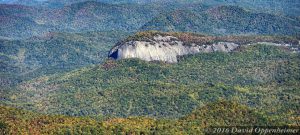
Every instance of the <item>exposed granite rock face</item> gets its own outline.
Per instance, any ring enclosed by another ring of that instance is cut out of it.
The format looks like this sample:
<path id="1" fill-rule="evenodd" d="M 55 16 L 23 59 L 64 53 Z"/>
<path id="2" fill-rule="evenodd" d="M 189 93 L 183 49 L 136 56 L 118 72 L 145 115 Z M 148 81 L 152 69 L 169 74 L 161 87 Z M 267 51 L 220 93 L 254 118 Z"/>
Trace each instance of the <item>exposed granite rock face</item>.
<path id="1" fill-rule="evenodd" d="M 161 36 L 159 35 L 154 37 L 154 40 L 150 41 L 130 41 L 123 44 L 115 47 L 110 51 L 109 56 L 115 59 L 136 58 L 138 58 L 147 61 L 162 61 L 170 63 L 176 63 L 177 61 L 177 56 L 179 56 L 198 53 L 203 52 L 213 52 L 218 51 L 225 52 L 229 52 L 237 48 L 239 45 L 234 43 L 224 42 L 220 42 L 215 44 L 209 45 L 198 45 L 196 44 L 186 45 L 181 41 L 179 41 L 176 37 L 170 36 Z"/>
<path id="2" fill-rule="evenodd" d="M 175 63 L 178 61 L 177 58 L 179 56 L 191 54 L 201 53 L 222 52 L 230 52 L 238 48 L 240 44 L 232 42 L 224 41 L 215 42 L 203 44 L 191 42 L 187 43 L 178 39 L 177 37 L 173 36 L 168 36 L 156 35 L 152 37 L 145 40 L 131 40 L 120 44 L 111 49 L 108 56 L 118 60 L 120 59 L 133 58 L 138 58 L 142 60 L 149 61 L 163 61 L 169 63 Z M 278 44 L 266 42 L 256 42 L 261 43 L 279 46 L 288 46 L 288 44 Z M 250 45 L 252 44 L 247 44 Z"/>

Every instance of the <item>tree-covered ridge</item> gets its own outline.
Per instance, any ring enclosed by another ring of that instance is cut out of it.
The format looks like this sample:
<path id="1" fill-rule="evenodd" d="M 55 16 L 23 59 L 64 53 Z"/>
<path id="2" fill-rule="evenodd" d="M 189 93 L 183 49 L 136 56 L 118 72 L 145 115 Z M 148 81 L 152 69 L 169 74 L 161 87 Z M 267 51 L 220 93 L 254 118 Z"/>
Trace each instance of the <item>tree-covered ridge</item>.
<path id="1" fill-rule="evenodd" d="M 146 62 L 134 59 L 129 59 L 117 61 L 108 60 L 104 64 L 92 66 L 76 70 L 66 73 L 43 77 L 22 83 L 14 90 L 2 90 L 2 99 L 1 104 L 13 106 L 50 114 L 63 114 L 73 116 L 100 115 L 108 115 L 121 117 L 134 116 L 140 116 L 176 118 L 184 116 L 192 112 L 195 108 L 203 106 L 220 99 L 234 100 L 258 111 L 264 111 L 266 116 L 271 116 L 275 118 L 282 117 L 281 123 L 289 123 L 288 117 L 297 116 L 297 110 L 299 110 L 299 66 L 299 53 L 292 53 L 281 47 L 262 45 L 242 47 L 238 52 L 224 53 L 199 54 L 181 57 L 178 64 L 168 64 L 157 62 Z"/>
<path id="2" fill-rule="evenodd" d="M 299 19 L 280 16 L 264 13 L 257 13 L 235 6 L 218 6 L 216 7 L 212 7 L 206 10 L 200 11 L 193 9 L 179 9 L 172 12 L 166 13 L 161 14 L 153 19 L 142 27 L 141 30 L 156 30 L 165 31 L 186 32 L 203 33 L 207 34 L 222 35 L 283 35 L 299 35 Z"/>
<path id="3" fill-rule="evenodd" d="M 23 80 L 31 79 L 42 75 L 46 75 L 55 73 L 59 73 L 72 70 L 77 68 L 82 67 L 93 64 L 97 64 L 101 63 L 105 59 L 110 48 L 119 40 L 126 37 L 129 33 L 117 31 L 108 31 L 106 32 L 98 32 L 76 33 L 50 33 L 44 36 L 36 37 L 32 37 L 31 39 L 23 40 L 18 40 L 0 39 L 0 57 L 1 61 L 0 68 L 0 85 L 2 86 L 14 84 Z"/>
<path id="4" fill-rule="evenodd" d="M 148 4 L 157 5 L 170 5 L 174 4 L 180 6 L 190 6 L 191 4 L 195 5 L 196 4 L 201 4 L 210 6 L 223 5 L 233 5 L 242 7 L 253 10 L 257 12 L 266 12 L 274 14 L 294 16 L 299 16 L 299 9 L 300 3 L 299 1 L 291 0 L 150 0 L 152 1 L 146 0 L 0 0 L 0 3 L 11 4 L 17 4 L 31 6 L 40 7 L 47 8 L 45 7 L 52 8 L 58 8 L 72 4 L 77 3 L 89 1 L 94 1 L 112 4 L 133 4 L 150 5 Z"/>
<path id="5" fill-rule="evenodd" d="M 205 134 L 205 129 L 211 126 L 260 126 L 283 125 L 287 126 L 287 123 L 280 123 L 278 118 L 275 120 L 265 115 L 261 112 L 251 109 L 247 106 L 241 105 L 234 101 L 219 100 L 202 107 L 198 108 L 191 113 L 179 119 L 157 119 L 146 117 L 113 118 L 103 119 L 100 117 L 71 117 L 59 115 L 44 115 L 4 106 L 0 106 L 0 133 L 3 134 L 78 134 Z M 296 122 L 299 117 L 294 118 L 290 117 L 290 122 Z M 288 126 L 299 126 L 299 123 L 289 123 Z"/>
<path id="6" fill-rule="evenodd" d="M 29 38 L 33 36 L 38 36 L 45 35 L 50 32 L 79 32 L 83 33 L 87 32 L 104 31 L 121 31 L 130 32 L 137 31 L 142 25 L 151 20 L 155 16 L 161 12 L 173 10 L 174 6 L 154 5 L 145 5 L 129 4 L 115 5 L 93 1 L 83 1 L 85 2 L 76 3 L 64 6 L 57 9 L 46 8 L 38 7 L 32 7 L 20 5 L 12 5 L 0 4 L 0 36 L 6 38 L 20 39 Z"/>
<path id="7" fill-rule="evenodd" d="M 176 31 L 194 32 L 221 35 L 244 34 L 270 34 L 293 35 L 299 35 L 299 20 L 298 9 L 294 7 L 300 4 L 297 2 L 289 2 L 287 3 L 276 0 L 275 6 L 283 7 L 285 11 L 279 13 L 275 12 L 262 12 L 266 9 L 256 8 L 252 8 L 255 4 L 250 6 L 242 2 L 228 1 L 216 1 L 218 2 L 209 1 L 192 3 L 186 2 L 180 2 L 178 3 L 171 1 L 164 3 L 157 3 L 152 1 L 145 4 L 138 4 L 135 2 L 128 4 L 113 4 L 106 2 L 78 0 L 73 2 L 67 1 L 57 1 L 58 8 L 48 8 L 41 6 L 32 6 L 16 5 L 0 4 L 0 38 L 7 38 L 21 39 L 48 34 L 50 32 L 78 32 L 101 31 L 107 31 L 114 30 L 118 31 L 135 32 L 141 30 L 153 30 Z M 261 1 L 247 1 L 250 3 L 265 3 Z M 292 16 L 287 16 L 290 15 L 287 11 L 291 11 Z M 265 6 L 273 2 L 266 2 Z"/>

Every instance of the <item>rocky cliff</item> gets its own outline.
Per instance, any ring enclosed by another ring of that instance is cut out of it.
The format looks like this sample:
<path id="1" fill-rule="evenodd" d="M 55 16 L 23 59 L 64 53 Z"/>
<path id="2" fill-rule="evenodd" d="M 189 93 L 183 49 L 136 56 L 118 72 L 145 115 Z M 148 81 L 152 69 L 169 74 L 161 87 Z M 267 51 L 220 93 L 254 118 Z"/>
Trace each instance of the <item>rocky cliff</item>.
<path id="1" fill-rule="evenodd" d="M 109 57 L 116 59 L 137 58 L 147 61 L 163 61 L 169 63 L 177 63 L 177 56 L 200 53 L 223 52 L 229 52 L 233 51 L 242 45 L 250 45 L 256 43 L 261 43 L 280 46 L 284 46 L 288 47 L 292 44 L 297 44 L 297 40 L 290 39 L 286 38 L 279 39 L 278 37 L 245 37 L 247 36 L 239 37 L 217 37 L 200 35 L 188 33 L 171 33 L 149 32 L 144 32 L 128 38 L 124 41 L 119 43 L 114 47 L 113 47 L 109 53 Z"/>

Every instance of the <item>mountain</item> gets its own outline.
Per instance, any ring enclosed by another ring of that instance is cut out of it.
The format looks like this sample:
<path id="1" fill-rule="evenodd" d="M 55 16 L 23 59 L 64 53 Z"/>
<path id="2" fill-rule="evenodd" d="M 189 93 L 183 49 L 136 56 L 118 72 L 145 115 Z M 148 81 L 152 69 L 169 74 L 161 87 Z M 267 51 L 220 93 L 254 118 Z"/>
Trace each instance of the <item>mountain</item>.
<path id="1" fill-rule="evenodd" d="M 124 32 L 110 31 L 112 32 L 104 32 L 72 33 L 54 33 L 48 34 L 42 37 L 34 37 L 30 39 L 24 40 L 20 40 L 0 39 L 0 45 L 1 69 L 0 74 L 1 82 L 1 86 L 14 84 L 17 82 L 28 79 L 43 75 L 58 73 L 68 71 L 76 68 L 81 67 L 88 65 L 101 63 L 107 55 L 107 51 L 119 40 L 128 35 L 128 33 Z"/>
<path id="2" fill-rule="evenodd" d="M 0 5 L 0 18 L 2 18 L 0 21 L 0 36 L 6 38 L 23 39 L 46 34 L 50 32 L 77 32 L 100 31 L 123 31 L 130 32 L 135 31 L 148 21 L 159 13 L 174 8 L 173 5 L 167 8 L 163 8 L 159 5 L 148 6 L 150 5 L 137 5 L 133 4 L 121 5 L 113 5 L 104 3 L 89 1 L 87 2 L 77 3 L 66 6 L 62 8 L 57 9 L 53 9 L 34 7 L 25 6 L 19 5 Z"/>
<path id="3" fill-rule="evenodd" d="M 115 4 L 92 1 L 78 1 L 73 3 L 67 4 L 58 8 L 46 8 L 38 6 L 31 6 L 4 4 L 0 4 L 0 37 L 4 38 L 23 39 L 46 34 L 52 32 L 76 32 L 101 31 L 113 31 L 111 30 L 122 31 L 135 32 L 139 30 L 152 30 L 175 31 L 198 32 L 209 34 L 225 35 L 230 34 L 268 34 L 297 35 L 299 32 L 299 18 L 295 17 L 286 17 L 282 15 L 273 15 L 264 13 L 260 13 L 256 10 L 247 10 L 234 6 L 223 6 L 213 7 L 218 4 L 204 5 L 201 3 L 188 3 L 184 2 L 178 3 L 172 3 L 168 2 L 163 4 L 152 3 L 142 4 Z"/>
<path id="4" fill-rule="evenodd" d="M 47 32 L 51 30 L 48 24 L 42 24 L 37 21 L 41 16 L 39 14 L 40 12 L 44 12 L 44 10 L 20 5 L 13 5 L 1 4 L 0 7 L 0 35 L 1 37 L 10 38 L 16 38 L 29 37 L 35 35 L 41 34 Z"/>
<path id="5" fill-rule="evenodd" d="M 136 5 L 136 4 L 140 5 L 157 4 L 170 4 L 174 3 L 181 4 L 191 3 L 193 1 L 189 1 L 175 0 L 177 1 L 171 0 L 129 0 L 7 0 L 1 0 L 0 3 L 1 4 L 9 4 L 20 5 L 36 7 L 53 8 L 60 8 L 74 4 L 85 2 L 96 2 L 110 4 L 115 4 L 113 5 L 120 4 L 118 5 L 127 4 L 132 4 Z M 194 0 L 196 1 L 198 0 Z"/>
<path id="6" fill-rule="evenodd" d="M 292 47 L 297 45 L 299 40 L 295 39 L 286 37 L 254 36 L 250 37 L 244 36 L 238 36 L 216 37 L 203 35 L 199 35 L 190 33 L 166 33 L 151 31 L 149 32 L 141 32 L 135 35 L 130 37 L 124 41 L 119 43 L 114 47 L 110 50 L 109 57 L 116 59 L 120 59 L 137 58 L 147 61 L 161 61 L 169 63 L 174 63 L 178 62 L 177 57 L 185 55 L 188 55 L 200 53 L 223 52 L 231 52 L 236 50 L 244 45 L 251 45 L 261 43 L 278 46 L 289 47 L 290 51 L 294 50 L 299 53 L 300 47 Z"/>
<path id="7" fill-rule="evenodd" d="M 0 3 L 7 4 L 14 4 L 27 5 L 36 6 L 44 4 L 58 4 L 66 6 L 67 5 L 81 2 L 92 1 L 107 3 L 114 4 L 129 4 L 127 3 L 134 4 L 140 4 L 157 3 L 161 3 L 178 2 L 182 2 L 180 3 L 187 2 L 201 2 L 201 0 L 200 1 L 195 0 L 191 1 L 185 0 L 174 0 L 176 1 L 168 0 L 0 0 Z"/>
<path id="8" fill-rule="evenodd" d="M 204 33 L 208 34 L 221 35 L 238 35 L 236 34 L 246 35 L 299 35 L 300 31 L 299 27 L 300 23 L 298 19 L 286 17 L 263 13 L 255 13 L 236 6 L 217 6 L 200 12 L 191 10 L 177 10 L 170 13 L 165 13 L 160 15 L 144 25 L 141 29 L 141 31 L 150 30 L 168 31 L 189 32 Z"/>
<path id="9" fill-rule="evenodd" d="M 83 3 L 73 4 L 69 6 L 65 7 L 61 10 L 59 12 L 63 11 L 65 17 L 63 22 L 70 25 L 64 26 L 68 29 L 75 29 L 81 31 L 89 31 L 93 30 L 94 31 L 117 30 L 132 31 L 137 29 L 153 16 L 157 15 L 161 11 L 160 8 L 142 6 L 134 5 L 113 5 L 95 2 L 85 2 Z"/>
<path id="10" fill-rule="evenodd" d="M 255 45 L 247 46 L 242 46 L 235 51 L 228 53 L 223 52 L 201 53 L 178 57 L 178 64 L 170 64 L 162 62 L 146 62 L 138 59 L 106 60 L 103 64 L 84 67 L 67 72 L 41 76 L 22 82 L 11 88 L 1 90 L 1 104 L 35 111 L 48 114 L 62 114 L 70 116 L 79 116 L 108 115 L 118 117 L 141 116 L 160 118 L 178 118 L 191 113 L 195 108 L 203 106 L 220 99 L 235 100 L 242 104 L 257 110 L 267 112 L 266 116 L 287 116 L 285 114 L 293 115 L 299 107 L 297 103 L 298 96 L 297 92 L 299 76 L 299 53 L 291 52 L 287 47 L 270 45 L 262 42 Z M 77 55 L 76 51 L 75 54 L 67 57 L 71 63 L 75 63 L 86 62 L 87 55 Z M 89 48 L 89 44 L 74 44 L 74 49 L 68 50 L 76 50 L 79 46 L 82 53 Z M 203 40 L 195 38 L 189 34 L 181 34 L 187 39 L 201 42 Z M 273 38 L 269 37 L 270 40 L 277 40 L 283 42 L 290 38 Z M 57 51 L 55 56 L 63 58 L 60 54 L 64 49 L 62 45 L 62 49 Z M 254 43 L 259 42 L 260 38 L 256 37 Z M 7 51 L 9 52 L 19 53 L 16 51 Z"/>
<path id="11" fill-rule="evenodd" d="M 300 1 L 290 0 L 203 0 L 202 2 L 203 4 L 212 6 L 229 5 L 237 6 L 245 8 L 250 9 L 253 11 L 257 11 L 257 12 L 274 14 L 281 15 L 295 16 L 299 16 L 300 14 L 300 9 L 298 8 L 300 5 Z"/>
<path id="12" fill-rule="evenodd" d="M 211 126 L 287 126 L 291 128 L 299 125 L 300 52 L 300 24 L 298 1 L 278 0 L 265 1 L 259 0 L 178 0 L 174 1 L 168 0 L 120 0 L 100 0 L 96 1 L 76 0 L 0 0 L 0 16 L 0 134 L 211 134 Z"/>
<path id="13" fill-rule="evenodd" d="M 300 2 L 299 1 L 291 0 L 0 0 L 0 4 L 16 4 L 29 6 L 42 7 L 59 8 L 70 5 L 76 3 L 84 2 L 89 1 L 94 1 L 106 3 L 111 4 L 144 4 L 142 5 L 149 4 L 154 4 L 158 5 L 173 4 L 181 5 L 181 6 L 193 4 L 204 4 L 210 6 L 227 5 L 231 5 L 243 7 L 249 9 L 260 12 L 266 12 L 274 14 L 294 16 L 299 16 L 300 10 L 298 7 L 300 6 Z"/>
<path id="14" fill-rule="evenodd" d="M 17 5 L 32 6 L 40 6 L 44 5 L 44 2 L 48 1 L 46 0 L 0 0 L 0 4 L 10 4 Z"/>
<path id="15" fill-rule="evenodd" d="M 237 6 L 249 9 L 250 10 L 258 12 L 265 12 L 273 14 L 283 15 L 294 16 L 299 16 L 300 14 L 300 9 L 298 8 L 300 5 L 300 1 L 290 0 L 119 0 L 113 1 L 101 0 L 104 2 L 108 2 L 120 4 L 118 3 L 136 3 L 145 4 L 154 3 L 161 4 L 176 3 L 181 5 L 196 4 L 202 4 L 210 6 L 214 6 L 227 5 Z"/>

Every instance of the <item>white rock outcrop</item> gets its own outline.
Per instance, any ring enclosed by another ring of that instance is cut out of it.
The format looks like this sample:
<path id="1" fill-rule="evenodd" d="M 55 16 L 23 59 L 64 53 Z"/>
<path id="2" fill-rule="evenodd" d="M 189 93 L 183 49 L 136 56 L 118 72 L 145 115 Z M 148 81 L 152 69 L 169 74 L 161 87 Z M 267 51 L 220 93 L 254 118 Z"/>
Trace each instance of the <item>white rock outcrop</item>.
<path id="1" fill-rule="evenodd" d="M 176 37 L 172 36 L 167 36 L 157 35 L 150 38 L 146 38 L 146 40 L 131 40 L 120 44 L 111 49 L 108 56 L 118 60 L 120 59 L 137 58 L 147 61 L 162 61 L 170 63 L 174 63 L 178 62 L 177 56 L 200 53 L 221 52 L 230 52 L 238 48 L 240 45 L 236 43 L 232 42 L 228 42 L 220 41 L 213 43 L 209 44 L 191 43 L 192 42 L 187 43 L 180 40 Z M 294 49 L 291 44 L 283 43 L 281 44 L 269 42 L 258 42 L 256 43 L 250 43 L 244 45 L 267 44 L 265 45 L 280 46 L 287 47 L 294 52 L 300 52 L 298 47 Z"/>
<path id="2" fill-rule="evenodd" d="M 224 42 L 219 42 L 215 44 L 209 45 L 198 45 L 194 43 L 190 44 L 191 45 L 186 45 L 181 41 L 179 41 L 176 37 L 170 36 L 164 36 L 158 35 L 153 37 L 153 40 L 149 41 L 129 41 L 115 47 L 110 51 L 109 56 L 115 59 L 138 58 L 147 61 L 162 61 L 170 63 L 176 63 L 177 61 L 177 56 L 179 56 L 198 53 L 203 52 L 213 52 L 218 51 L 225 52 L 229 52 L 237 48 L 239 45 L 234 43 Z"/>

